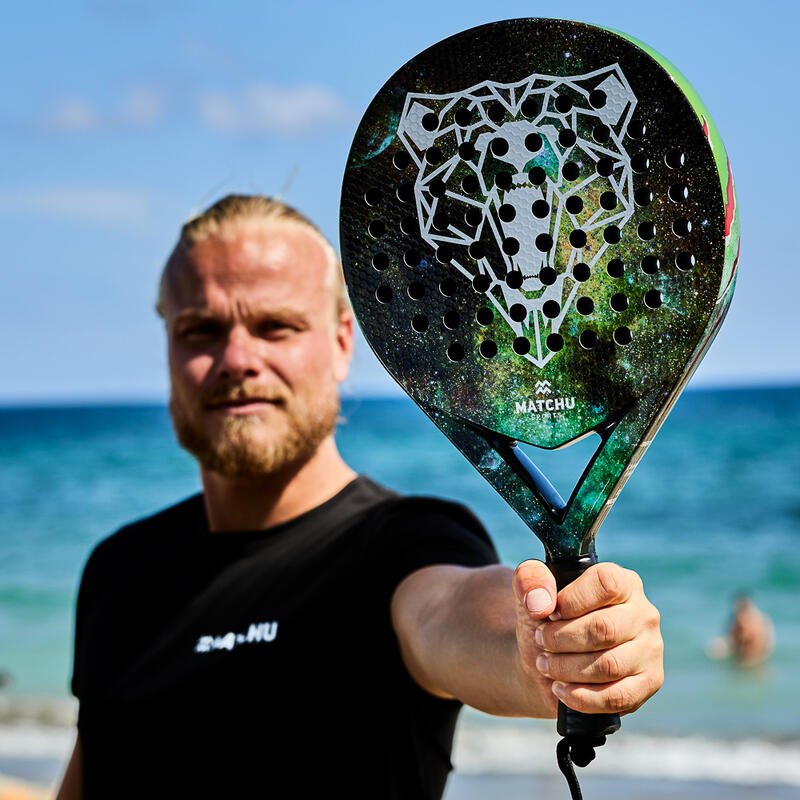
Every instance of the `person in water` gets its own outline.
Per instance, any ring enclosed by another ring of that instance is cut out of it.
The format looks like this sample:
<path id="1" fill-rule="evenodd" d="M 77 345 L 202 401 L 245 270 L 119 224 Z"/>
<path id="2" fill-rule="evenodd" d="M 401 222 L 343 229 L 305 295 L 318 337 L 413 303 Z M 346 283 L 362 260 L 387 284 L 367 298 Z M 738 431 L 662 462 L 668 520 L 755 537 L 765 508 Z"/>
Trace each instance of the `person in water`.
<path id="1" fill-rule="evenodd" d="M 771 621 L 763 612 L 759 610 L 750 596 L 746 594 L 740 594 L 736 599 L 733 615 L 729 631 L 732 655 L 742 666 L 749 666 L 759 664 L 766 660 L 774 648 L 774 629 Z"/>
<path id="2" fill-rule="evenodd" d="M 664 680 L 659 614 L 646 597 L 638 574 L 611 563 L 596 564 L 559 593 L 547 565 L 533 559 L 512 570 L 499 564 L 493 545 L 479 521 L 462 505 L 432 498 L 403 496 L 355 472 L 340 456 L 333 436 L 339 411 L 338 385 L 345 379 L 353 350 L 353 321 L 336 252 L 307 218 L 285 204 L 263 196 L 230 195 L 185 224 L 163 271 L 158 309 L 165 322 L 171 390 L 169 407 L 178 440 L 198 461 L 203 492 L 121 529 L 95 547 L 84 569 L 78 596 L 72 688 L 79 701 L 78 737 L 57 798 L 263 797 L 440 798 L 448 776 L 455 721 L 463 703 L 495 715 L 553 718 L 560 700 L 580 712 L 629 714 L 658 690 Z"/>
<path id="3" fill-rule="evenodd" d="M 710 642 L 707 651 L 711 658 L 731 658 L 743 667 L 755 666 L 763 663 L 773 651 L 775 643 L 774 628 L 768 616 L 758 609 L 751 597 L 743 591 L 736 596 L 729 626 L 726 636 L 717 637 Z"/>

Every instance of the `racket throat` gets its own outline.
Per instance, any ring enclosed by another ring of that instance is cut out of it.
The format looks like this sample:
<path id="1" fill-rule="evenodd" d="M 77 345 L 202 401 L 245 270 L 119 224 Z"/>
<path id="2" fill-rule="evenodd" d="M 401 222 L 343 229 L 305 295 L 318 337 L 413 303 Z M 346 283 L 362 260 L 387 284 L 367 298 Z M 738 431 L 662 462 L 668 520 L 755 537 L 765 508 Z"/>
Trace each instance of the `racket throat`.
<path id="1" fill-rule="evenodd" d="M 553 520 L 559 525 L 563 523 L 569 512 L 570 506 L 596 459 L 619 422 L 630 409 L 626 409 L 620 413 L 608 418 L 598 425 L 593 430 L 564 446 L 567 447 L 592 433 L 598 434 L 600 441 L 566 501 L 563 496 L 529 455 L 523 450 L 518 441 L 466 420 L 461 420 L 482 438 L 513 471 L 530 492 L 531 491 Z"/>
<path id="2" fill-rule="evenodd" d="M 560 524 L 566 516 L 568 509 L 568 502 L 564 500 L 556 488 L 521 448 L 517 441 L 509 439 L 487 439 L 493 448 L 535 495 L 554 520 Z"/>

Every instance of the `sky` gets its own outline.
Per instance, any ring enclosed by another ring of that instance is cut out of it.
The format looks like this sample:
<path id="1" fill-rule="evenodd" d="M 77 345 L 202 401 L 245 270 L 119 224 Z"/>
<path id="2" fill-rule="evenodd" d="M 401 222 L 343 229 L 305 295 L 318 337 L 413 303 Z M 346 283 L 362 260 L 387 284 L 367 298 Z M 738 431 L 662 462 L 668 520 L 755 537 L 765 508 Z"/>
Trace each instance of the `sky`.
<path id="1" fill-rule="evenodd" d="M 216 2 L 65 1 L 60 3 L 6 2 L 0 37 L 3 83 L 0 123 L 0 235 L 1 239 L 0 403 L 166 399 L 167 379 L 163 327 L 152 309 L 160 270 L 184 219 L 228 192 L 278 193 L 313 219 L 337 247 L 339 194 L 347 153 L 362 113 L 385 81 L 410 58 L 441 39 L 475 25 L 516 17 L 560 17 L 605 25 L 635 36 L 665 55 L 689 78 L 715 119 L 733 166 L 742 218 L 742 245 L 737 290 L 727 321 L 692 382 L 697 387 L 799 382 L 797 252 L 791 238 L 799 227 L 793 217 L 798 181 L 791 176 L 800 111 L 795 77 L 799 4 L 761 2 L 744 7 L 732 2 L 674 0 L 668 3 L 622 2 L 407 2 L 400 4 L 251 0 Z M 353 394 L 387 394 L 399 391 L 361 339 L 346 392 Z"/>

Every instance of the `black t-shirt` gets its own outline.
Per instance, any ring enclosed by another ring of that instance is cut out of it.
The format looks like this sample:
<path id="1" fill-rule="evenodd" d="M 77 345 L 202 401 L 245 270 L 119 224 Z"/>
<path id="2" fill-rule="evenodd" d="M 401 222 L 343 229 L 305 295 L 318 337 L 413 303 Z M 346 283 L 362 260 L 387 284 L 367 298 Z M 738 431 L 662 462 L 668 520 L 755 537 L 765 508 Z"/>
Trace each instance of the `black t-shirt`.
<path id="1" fill-rule="evenodd" d="M 330 500 L 289 522 L 261 531 L 210 533 L 201 494 L 122 529 L 96 546 L 86 565 L 78 595 L 73 693 L 81 700 L 78 725 L 82 741 L 85 798 L 263 798 L 345 796 L 352 798 L 440 798 L 449 771 L 452 737 L 460 703 L 436 698 L 419 688 L 404 669 L 390 619 L 390 599 L 399 581 L 418 568 L 438 563 L 478 566 L 496 562 L 496 554 L 480 522 L 463 506 L 430 498 L 402 497 L 361 475 Z"/>

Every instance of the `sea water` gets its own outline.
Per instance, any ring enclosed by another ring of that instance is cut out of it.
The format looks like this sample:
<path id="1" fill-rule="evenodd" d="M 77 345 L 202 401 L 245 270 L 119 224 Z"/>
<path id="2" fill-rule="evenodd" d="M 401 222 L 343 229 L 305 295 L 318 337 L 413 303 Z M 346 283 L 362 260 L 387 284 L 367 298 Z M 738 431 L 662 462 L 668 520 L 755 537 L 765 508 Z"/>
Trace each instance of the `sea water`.
<path id="1" fill-rule="evenodd" d="M 722 759 L 718 777 L 744 782 L 763 780 L 765 771 L 775 780 L 800 785 L 800 758 L 800 387 L 688 391 L 683 395 L 620 496 L 596 538 L 599 556 L 640 572 L 649 598 L 660 609 L 665 647 L 665 686 L 635 714 L 625 718 L 617 747 L 640 748 L 635 758 L 623 758 L 621 764 L 656 762 L 673 777 L 713 776 L 714 752 Z M 195 462 L 177 447 L 164 406 L 0 408 L 0 759 L 61 753 L 75 711 L 69 696 L 74 603 L 81 568 L 93 545 L 123 524 L 171 504 L 200 489 Z M 409 399 L 347 399 L 337 437 L 343 456 L 357 470 L 401 491 L 446 497 L 469 504 L 491 533 L 503 562 L 513 567 L 527 557 L 543 557 L 542 547 L 514 513 Z M 466 711 L 455 763 L 472 770 L 521 771 L 538 768 L 530 748 L 546 750 L 542 770 L 551 764 L 552 723 L 511 723 Z M 707 657 L 706 644 L 728 626 L 735 593 L 747 591 L 775 625 L 776 647 L 766 666 L 748 671 Z M 569 448 L 542 458 L 543 469 L 566 494 L 588 457 L 586 448 Z M 614 767 L 614 757 L 604 753 L 606 766 Z"/>

